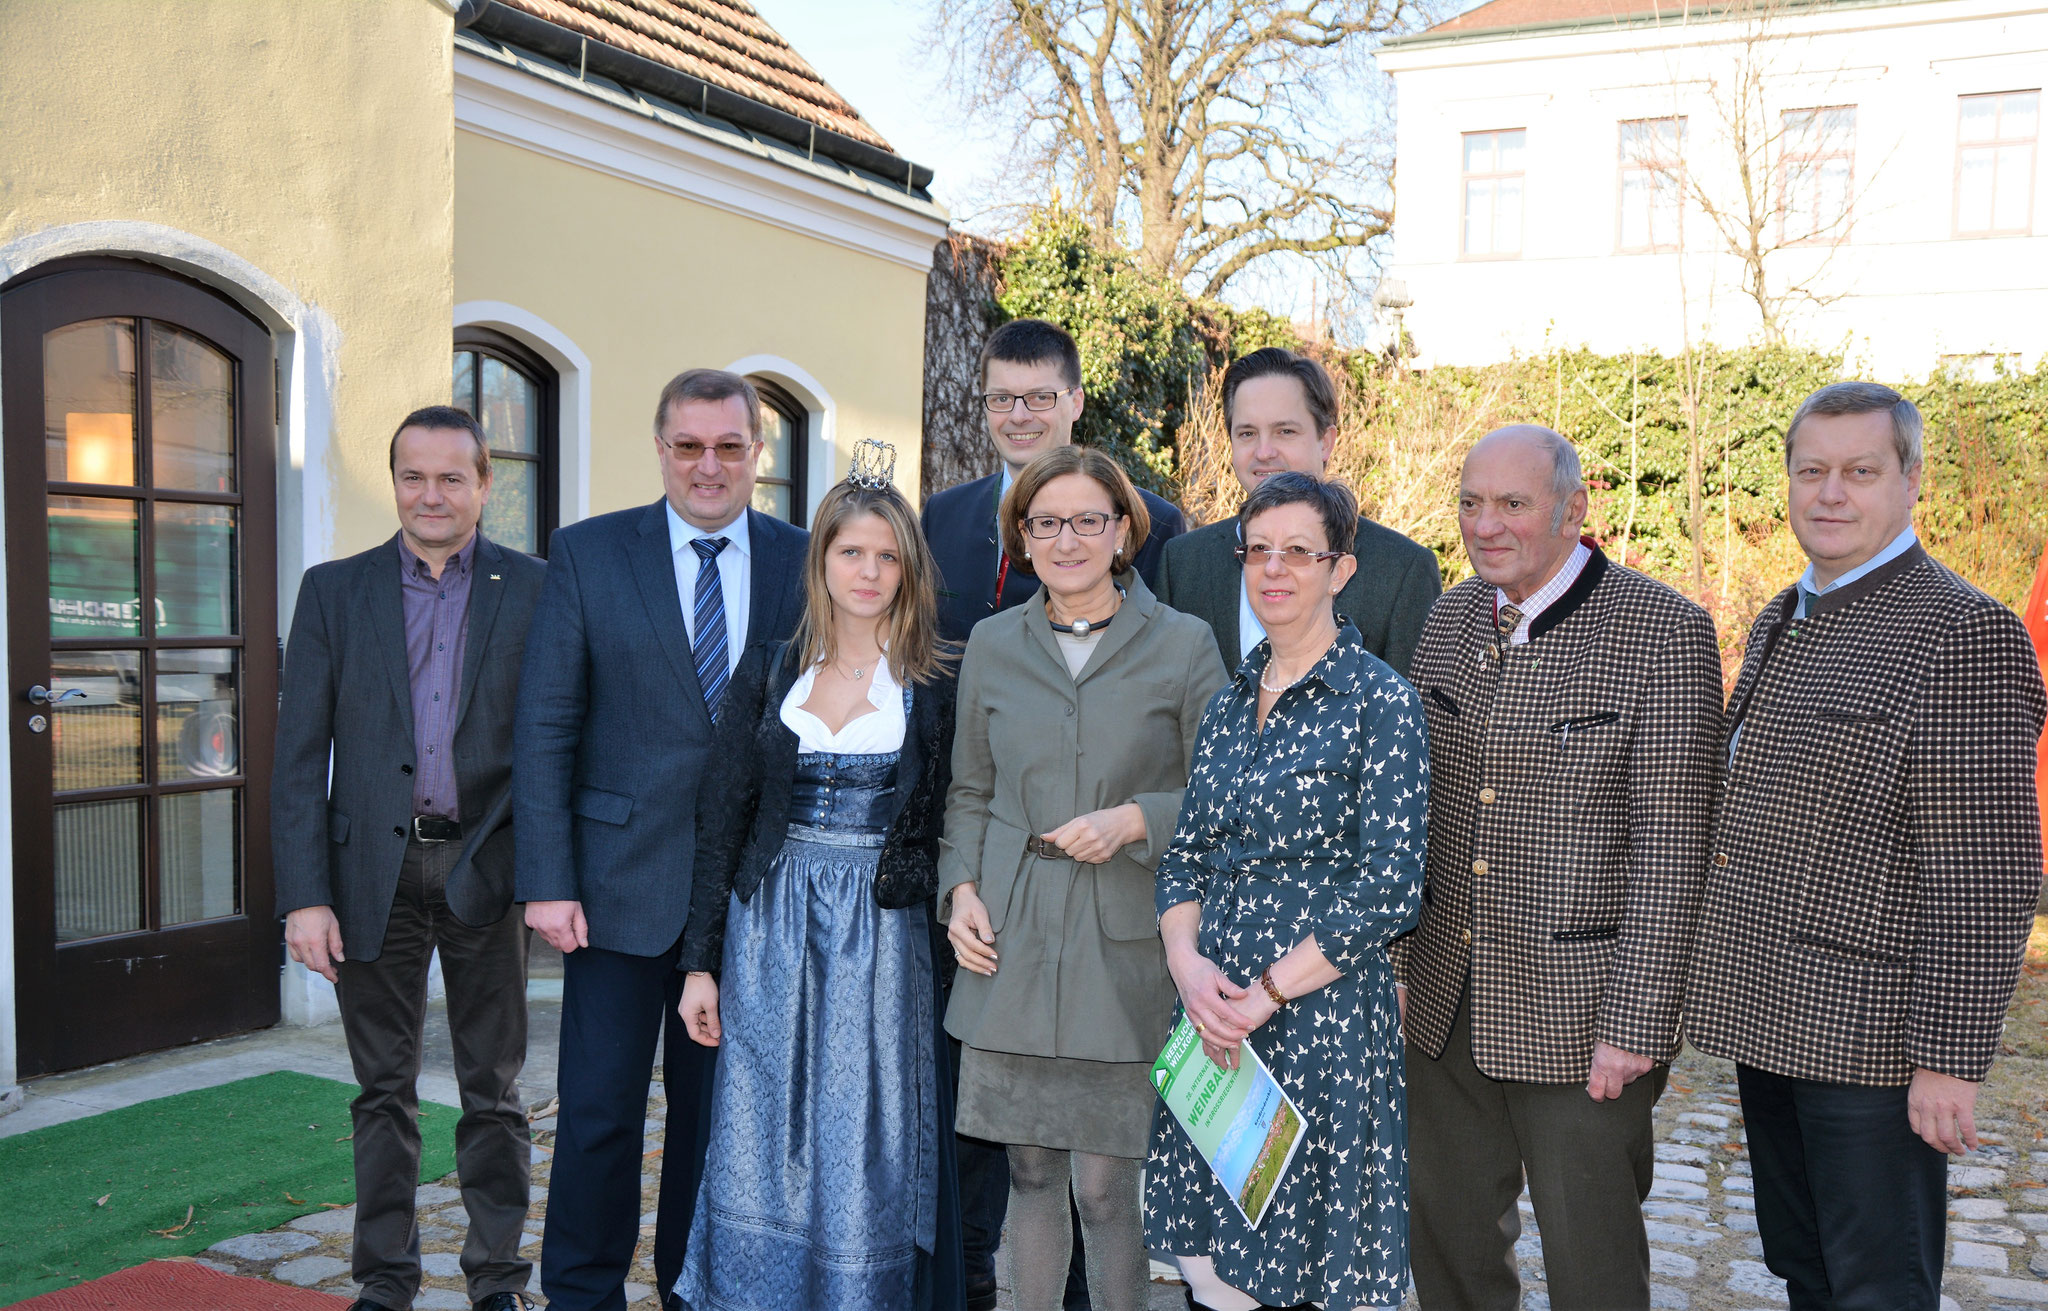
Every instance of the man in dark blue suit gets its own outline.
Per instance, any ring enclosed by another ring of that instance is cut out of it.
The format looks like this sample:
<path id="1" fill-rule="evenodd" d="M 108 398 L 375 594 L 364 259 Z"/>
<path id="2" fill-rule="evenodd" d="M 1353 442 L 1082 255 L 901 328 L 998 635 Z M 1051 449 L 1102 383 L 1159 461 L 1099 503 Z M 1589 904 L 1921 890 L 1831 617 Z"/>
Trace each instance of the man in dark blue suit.
<path id="1" fill-rule="evenodd" d="M 1039 583 L 1033 574 L 1006 567 L 996 526 L 997 505 L 1018 472 L 1043 451 L 1068 444 L 1085 403 L 1078 347 L 1066 330 L 1046 321 L 1026 318 L 1005 323 L 990 336 L 981 354 L 981 393 L 974 399 L 984 414 L 1001 467 L 997 473 L 930 495 L 922 514 L 924 531 L 942 575 L 938 620 L 942 637 L 964 642 L 975 623 L 1036 593 Z M 1150 535 L 1133 564 L 1149 586 L 1156 589 L 1158 565 L 1167 542 L 1185 532 L 1185 520 L 1179 508 L 1152 493 L 1140 490 L 1151 519 Z"/>
<path id="2" fill-rule="evenodd" d="M 708 757 L 712 728 L 731 673 L 746 643 L 789 638 L 800 611 L 807 533 L 749 508 L 760 447 L 760 398 L 744 377 L 694 369 L 669 382 L 656 409 L 655 439 L 666 497 L 652 505 L 596 517 L 559 530 L 552 539 L 549 572 L 528 639 L 516 728 L 517 899 L 527 903 L 526 922 L 565 954 L 565 979 L 559 1067 L 559 1125 L 542 1254 L 542 1290 L 557 1311 L 619 1311 L 639 1229 L 643 1124 L 657 1034 L 662 1035 L 667 1116 L 655 1245 L 655 1270 L 664 1298 L 680 1271 L 703 1162 L 716 1052 L 687 1040 L 676 1012 L 682 978 L 675 965 L 691 896 L 697 807 L 720 804 L 721 771 Z"/>

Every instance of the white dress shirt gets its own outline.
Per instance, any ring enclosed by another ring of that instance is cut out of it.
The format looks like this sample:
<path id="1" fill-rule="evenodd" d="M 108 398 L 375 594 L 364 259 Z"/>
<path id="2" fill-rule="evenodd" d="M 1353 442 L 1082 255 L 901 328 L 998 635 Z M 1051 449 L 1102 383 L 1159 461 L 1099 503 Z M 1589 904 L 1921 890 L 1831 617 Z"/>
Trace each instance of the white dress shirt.
<path id="1" fill-rule="evenodd" d="M 1240 593 L 1239 616 L 1240 659 L 1248 657 L 1251 652 L 1266 636 L 1265 630 L 1254 612 L 1249 599 L 1249 590 L 1242 577 L 1243 570 L 1240 566 Z"/>
<path id="2" fill-rule="evenodd" d="M 716 558 L 726 616 L 728 671 L 735 669 L 745 651 L 751 580 L 751 550 L 746 509 L 729 525 L 713 531 L 701 530 L 681 518 L 672 505 L 665 502 L 672 556 L 683 618 L 693 646 L 697 640 L 695 629 L 695 598 L 700 559 L 691 541 L 724 536 L 729 542 Z"/>
<path id="3" fill-rule="evenodd" d="M 1509 645 L 1523 644 L 1530 640 L 1531 625 L 1540 614 L 1560 599 L 1578 579 L 1591 558 L 1591 550 L 1581 541 L 1555 575 L 1517 606 L 1523 617 L 1509 639 Z M 1497 587 L 1495 602 L 1497 616 L 1501 608 L 1511 604 L 1504 591 Z"/>
<path id="4" fill-rule="evenodd" d="M 805 709 L 821 665 L 814 665 L 797 679 L 779 708 L 781 721 L 797 735 L 800 751 L 854 754 L 883 754 L 901 749 L 907 727 L 902 690 L 893 677 L 885 656 L 878 659 L 866 697 L 875 709 L 850 719 L 837 733 L 831 732 L 822 719 Z"/>

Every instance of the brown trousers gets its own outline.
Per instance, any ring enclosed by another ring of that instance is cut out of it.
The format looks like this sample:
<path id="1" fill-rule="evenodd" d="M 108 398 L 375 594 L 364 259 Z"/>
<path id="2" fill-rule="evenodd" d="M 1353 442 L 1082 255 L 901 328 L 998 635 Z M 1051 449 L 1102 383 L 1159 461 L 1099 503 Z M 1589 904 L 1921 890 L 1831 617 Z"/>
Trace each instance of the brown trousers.
<path id="1" fill-rule="evenodd" d="M 1557 1311 L 1638 1311 L 1649 1307 L 1649 1251 L 1640 1207 L 1651 1189 L 1654 1166 L 1652 1111 L 1669 1074 L 1662 1064 L 1630 1084 L 1616 1101 L 1594 1102 L 1581 1084 L 1552 1085 L 1496 1081 L 1479 1070 L 1472 1057 L 1469 994 L 1456 1017 L 1442 1059 L 1432 1059 L 1411 1044 L 1406 1050 L 1409 1135 L 1412 1275 L 1423 1311 L 1515 1311 L 1522 1298 L 1514 1248 L 1522 1227 L 1517 1202 L 1526 1178 L 1541 1240 L 1549 1303 Z"/>
<path id="2" fill-rule="evenodd" d="M 469 926 L 452 915 L 445 901 L 446 878 L 460 852 L 460 842 L 426 843 L 409 841 L 381 954 L 372 962 L 345 960 L 338 968 L 337 998 L 360 1093 L 351 1105 L 357 1204 L 352 1265 L 363 1297 L 392 1307 L 410 1307 L 420 1285 L 420 1243 L 414 1210 L 421 1156 L 416 1084 L 420 1070 L 430 957 L 438 947 L 442 964 L 454 1065 L 463 1105 L 455 1136 L 463 1205 L 470 1219 L 461 1261 L 472 1302 L 495 1292 L 525 1290 L 532 1264 L 519 1255 L 530 1188 L 530 1136 L 516 1085 L 526 1053 L 526 928 L 518 905 L 490 926 Z"/>

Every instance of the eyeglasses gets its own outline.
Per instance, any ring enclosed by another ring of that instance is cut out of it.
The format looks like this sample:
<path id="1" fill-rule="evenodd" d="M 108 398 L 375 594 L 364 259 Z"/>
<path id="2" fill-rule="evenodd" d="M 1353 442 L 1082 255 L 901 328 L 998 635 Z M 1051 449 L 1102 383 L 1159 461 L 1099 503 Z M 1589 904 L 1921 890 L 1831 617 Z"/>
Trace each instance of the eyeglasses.
<path id="1" fill-rule="evenodd" d="M 1347 553 L 1336 551 L 1313 552 L 1298 546 L 1279 548 L 1240 545 L 1233 551 L 1240 564 L 1263 567 L 1269 558 L 1279 558 L 1287 568 L 1294 570 L 1306 569 L 1313 564 L 1334 560 Z"/>
<path id="2" fill-rule="evenodd" d="M 1023 520 L 1024 531 L 1033 539 L 1046 540 L 1057 538 L 1064 527 L 1071 527 L 1076 534 L 1089 537 L 1101 535 L 1114 520 L 1123 516 L 1098 512 L 1084 512 L 1069 518 L 1048 515 L 1028 516 Z"/>
<path id="3" fill-rule="evenodd" d="M 692 440 L 670 442 L 663 440 L 663 444 L 671 457 L 686 465 L 692 465 L 700 462 L 707 449 L 711 450 L 721 464 L 737 464 L 747 459 L 754 443 L 731 440 L 724 440 L 708 446 L 704 443 Z"/>
<path id="4" fill-rule="evenodd" d="M 1070 392 L 1077 391 L 1079 387 L 1070 387 L 1057 390 L 1016 393 L 994 392 L 982 395 L 981 399 L 989 412 L 1000 414 L 1012 412 L 1016 401 L 1022 400 L 1027 410 L 1038 412 L 1048 411 L 1054 407 L 1060 397 Z"/>

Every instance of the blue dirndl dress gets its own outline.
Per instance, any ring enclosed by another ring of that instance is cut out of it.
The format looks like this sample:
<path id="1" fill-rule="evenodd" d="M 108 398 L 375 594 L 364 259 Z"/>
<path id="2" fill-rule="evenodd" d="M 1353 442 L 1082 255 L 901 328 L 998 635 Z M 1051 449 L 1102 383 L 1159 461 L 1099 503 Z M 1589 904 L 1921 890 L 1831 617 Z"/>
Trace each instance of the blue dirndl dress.
<path id="1" fill-rule="evenodd" d="M 719 983 L 722 1027 L 708 1153 L 677 1294 L 691 1311 L 795 1311 L 812 1308 L 888 1311 L 933 1304 L 935 1234 L 942 1201 L 950 1203 L 951 1107 L 935 1056 L 939 1028 L 927 908 L 882 909 L 871 891 L 885 835 L 877 816 L 894 787 L 898 754 L 800 753 L 785 844 L 751 901 L 731 900 Z"/>

